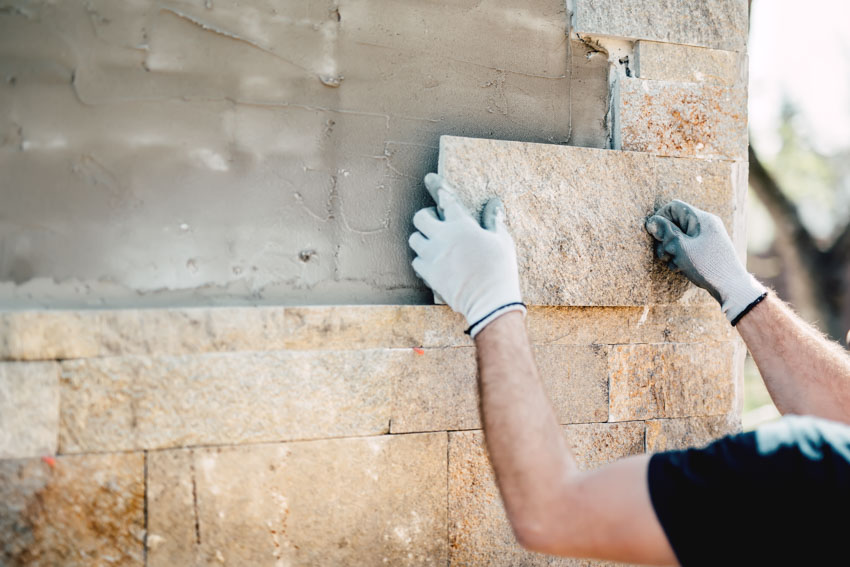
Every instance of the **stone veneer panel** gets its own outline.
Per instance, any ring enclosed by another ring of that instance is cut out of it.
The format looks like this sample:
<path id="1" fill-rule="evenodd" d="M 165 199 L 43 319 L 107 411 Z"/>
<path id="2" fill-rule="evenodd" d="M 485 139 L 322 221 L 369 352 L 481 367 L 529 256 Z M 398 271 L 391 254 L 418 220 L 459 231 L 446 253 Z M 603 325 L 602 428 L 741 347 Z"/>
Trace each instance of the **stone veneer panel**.
<path id="1" fill-rule="evenodd" d="M 529 307 L 527 323 L 530 340 L 534 344 L 570 344 L 574 345 L 719 341 L 732 340 L 733 329 L 716 303 L 707 305 L 679 306 L 675 305 L 632 307 Z"/>
<path id="2" fill-rule="evenodd" d="M 189 445 L 243 443 L 386 433 L 390 417 L 390 383 L 407 357 L 415 356 L 413 351 L 366 350 L 362 351 L 282 352 L 190 355 L 177 357 L 122 357 L 62 362 L 61 392 L 62 400 L 59 444 L 61 452 L 106 451 L 159 448 Z"/>
<path id="3" fill-rule="evenodd" d="M 284 336 L 283 343 L 287 349 L 314 349 L 318 350 L 407 347 L 420 346 L 424 343 L 425 320 L 428 307 L 423 306 L 329 306 L 325 307 L 292 307 L 286 309 Z"/>
<path id="4" fill-rule="evenodd" d="M 212 307 L 214 308 L 97 310 L 63 311 L 9 311 L 0 313 L 0 358 L 23 360 L 65 359 L 137 354 L 142 355 L 183 354 L 222 351 L 255 350 L 272 350 L 282 348 L 284 335 L 284 309 L 280 307 Z"/>
<path id="5" fill-rule="evenodd" d="M 646 451 L 651 452 L 658 452 L 704 446 L 715 440 L 725 436 L 741 432 L 741 425 L 740 414 L 730 414 L 720 416 L 651 420 L 646 422 Z"/>
<path id="6" fill-rule="evenodd" d="M 275 350 L 283 347 L 284 307 L 216 308 L 110 310 L 99 313 L 100 356 L 129 355 L 186 354 L 223 351 L 256 350 Z"/>
<path id="7" fill-rule="evenodd" d="M 720 215 L 734 239 L 735 196 L 738 165 L 727 162 L 665 158 L 639 153 L 443 136 L 440 143 L 439 171 L 454 185 L 462 202 L 471 211 L 479 212 L 489 197 L 498 196 L 505 203 L 508 227 L 516 243 L 522 292 L 526 303 L 535 305 L 630 306 L 673 303 L 682 300 L 711 304 L 710 295 L 690 284 L 683 276 L 672 273 L 655 258 L 651 238 L 644 229 L 644 220 L 667 201 L 678 198 Z"/>
<path id="8" fill-rule="evenodd" d="M 671 43 L 700 46 L 737 51 L 745 51 L 748 31 L 748 5 L 746 0 L 567 0 L 567 4 L 573 11 L 573 31 L 581 35 L 588 34 L 652 40 Z"/>
<path id="9" fill-rule="evenodd" d="M 709 83 L 729 86 L 746 80 L 746 56 L 735 52 L 647 41 L 638 41 L 635 45 L 635 54 L 634 71 L 637 78 L 663 81 Z"/>
<path id="10" fill-rule="evenodd" d="M 409 367 L 402 370 L 395 376 L 393 417 L 391 427 L 393 433 L 448 430 L 476 429 L 481 427 L 478 405 L 477 370 L 474 347 L 448 349 L 428 349 L 421 355 L 408 358 Z M 606 361 L 607 346 L 534 346 L 534 352 L 544 389 L 552 401 L 558 421 L 563 424 L 608 421 L 608 409 Z"/>
<path id="11" fill-rule="evenodd" d="M 681 417 L 697 417 L 728 414 L 736 409 L 736 379 L 734 368 L 735 342 L 692 344 L 679 343 L 624 345 L 612 346 L 609 362 L 610 421 L 623 421 Z"/>
<path id="12" fill-rule="evenodd" d="M 0 356 L 4 359 L 27 360 L 45 360 L 95 356 L 99 355 L 101 350 L 99 328 L 98 311 L 7 311 L 0 314 Z"/>
<path id="13" fill-rule="evenodd" d="M 107 455 L 60 456 L 53 459 L 0 460 L 0 565 L 52 566 L 56 565 L 71 566 L 144 565 L 145 509 L 145 456 L 139 452 Z"/>
<path id="14" fill-rule="evenodd" d="M 447 433 L 436 433 L 232 447 L 173 450 L 149 453 L 148 502 L 149 513 L 148 566 L 159 566 L 226 563 L 237 565 L 446 565 Z"/>
<path id="15" fill-rule="evenodd" d="M 449 564 L 459 566 L 483 565 L 504 566 L 524 565 L 529 566 L 569 566 L 588 565 L 588 561 L 552 557 L 525 551 L 516 542 L 505 513 L 485 447 L 483 434 L 479 431 L 449 433 Z M 644 449 L 644 425 L 640 423 L 592 424 L 566 426 L 564 430 L 581 469 L 593 468 L 625 456 L 642 453 Z"/>
<path id="16" fill-rule="evenodd" d="M 0 328 L 13 335 L 23 332 L 24 341 L 8 336 L 0 344 L 0 358 L 16 360 L 48 360 L 130 355 L 175 355 L 201 353 L 279 350 L 349 350 L 353 349 L 474 346 L 469 336 L 464 334 L 466 320 L 445 305 L 421 306 L 350 305 L 346 306 L 204 308 L 95 311 L 0 312 Z M 730 339 L 732 330 L 714 302 L 708 304 L 619 307 L 530 306 L 527 321 L 532 342 L 546 344 L 603 344 L 657 342 L 688 342 Z"/>
<path id="17" fill-rule="evenodd" d="M 746 160 L 748 145 L 746 91 L 741 87 L 728 87 L 706 84 L 677 83 L 620 77 L 615 87 L 614 146 L 619 149 L 663 156 L 737 160 Z M 732 203 L 733 196 L 726 193 L 727 202 Z M 689 201 L 683 194 L 680 199 Z"/>
<path id="18" fill-rule="evenodd" d="M 0 367 L 0 458 L 19 458 L 51 455 L 56 453 L 59 416 L 59 365 L 53 362 L 1 362 Z"/>

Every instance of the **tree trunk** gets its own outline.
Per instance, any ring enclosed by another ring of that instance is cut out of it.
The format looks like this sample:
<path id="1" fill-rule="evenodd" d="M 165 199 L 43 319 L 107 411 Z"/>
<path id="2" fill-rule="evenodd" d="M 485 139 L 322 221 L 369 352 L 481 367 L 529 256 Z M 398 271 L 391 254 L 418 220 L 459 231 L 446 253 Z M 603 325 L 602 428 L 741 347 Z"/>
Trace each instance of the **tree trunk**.
<path id="1" fill-rule="evenodd" d="M 832 338 L 846 344 L 846 335 L 848 324 L 846 281 L 850 266 L 850 226 L 839 236 L 828 250 L 824 251 L 819 248 L 814 239 L 802 223 L 796 207 L 784 194 L 776 181 L 764 167 L 751 146 L 749 152 L 750 171 L 749 184 L 767 209 L 776 226 L 776 249 L 781 259 L 790 297 L 786 298 L 797 310 L 803 318 L 817 325 Z"/>

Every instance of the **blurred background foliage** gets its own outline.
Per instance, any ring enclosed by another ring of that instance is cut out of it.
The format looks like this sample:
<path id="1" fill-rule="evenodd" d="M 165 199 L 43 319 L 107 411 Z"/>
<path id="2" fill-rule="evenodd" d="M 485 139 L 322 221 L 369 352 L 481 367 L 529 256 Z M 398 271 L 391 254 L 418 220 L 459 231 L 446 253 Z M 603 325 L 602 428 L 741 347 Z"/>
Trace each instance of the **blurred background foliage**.
<path id="1" fill-rule="evenodd" d="M 850 322 L 850 185 L 850 38 L 844 29 L 850 18 L 850 3 L 843 0 L 811 0 L 804 6 L 790 0 L 750 0 L 749 87 L 750 141 L 750 176 L 748 246 L 748 269 L 775 290 L 781 298 L 790 303 L 800 315 L 846 347 Z M 744 391 L 744 428 L 751 429 L 778 416 L 753 361 L 747 357 Z"/>

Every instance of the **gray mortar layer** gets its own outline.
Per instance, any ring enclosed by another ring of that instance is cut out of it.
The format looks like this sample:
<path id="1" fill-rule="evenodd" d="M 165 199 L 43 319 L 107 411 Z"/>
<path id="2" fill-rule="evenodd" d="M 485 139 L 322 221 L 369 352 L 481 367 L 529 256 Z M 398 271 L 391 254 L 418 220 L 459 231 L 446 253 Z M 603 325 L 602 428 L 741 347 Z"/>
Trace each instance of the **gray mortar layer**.
<path id="1" fill-rule="evenodd" d="M 290 303 L 430 303 L 431 296 L 412 271 L 407 243 L 413 211 L 430 203 L 421 176 L 436 169 L 439 136 L 444 134 L 597 147 L 606 146 L 607 62 L 568 37 L 564 0 L 494 1 L 459 6 L 454 2 L 322 1 L 283 4 L 252 0 L 236 7 L 179 0 L 124 3 L 99 0 L 85 3 L 15 3 L 0 15 L 0 308 Z"/>

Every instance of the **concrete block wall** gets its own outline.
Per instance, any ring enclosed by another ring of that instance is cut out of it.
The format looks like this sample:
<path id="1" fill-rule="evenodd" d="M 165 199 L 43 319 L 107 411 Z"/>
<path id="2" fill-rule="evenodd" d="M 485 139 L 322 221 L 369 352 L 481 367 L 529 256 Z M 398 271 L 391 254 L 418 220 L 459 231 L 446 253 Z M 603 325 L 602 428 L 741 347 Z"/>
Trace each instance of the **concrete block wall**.
<path id="1" fill-rule="evenodd" d="M 558 560 L 520 550 L 511 535 L 487 459 L 477 410 L 474 352 L 461 319 L 444 306 L 387 304 L 39 310 L 7 309 L 0 314 L 0 563 L 12 565 L 588 565 L 586 560 Z M 444 137 L 439 167 L 467 190 L 470 207 L 483 196 L 479 187 L 516 189 L 507 212 L 521 252 L 521 278 L 530 304 L 528 327 L 547 391 L 581 466 L 594 467 L 628 454 L 697 445 L 738 429 L 743 346 L 711 298 L 653 263 L 648 238 L 636 223 L 660 200 L 682 195 L 722 216 L 739 247 L 744 241 L 746 3 L 736 0 L 670 3 L 576 0 L 567 3 L 572 27 L 566 45 L 583 50 L 568 68 L 604 57 L 606 98 L 599 149 L 542 146 L 530 135 L 517 144 Z M 130 19 L 107 3 L 89 3 L 83 13 L 100 42 L 125 46 L 122 57 L 141 57 L 140 70 L 92 45 L 72 81 L 92 115 L 104 120 L 117 92 L 135 109 L 168 89 L 194 103 L 157 102 L 179 124 L 199 113 L 181 135 L 219 114 L 204 97 L 234 90 L 235 103 L 221 102 L 223 112 L 259 112 L 256 124 L 266 123 L 264 95 L 285 91 L 309 98 L 357 84 L 359 113 L 319 110 L 316 123 L 367 120 L 375 110 L 389 126 L 405 123 L 403 96 L 384 100 L 369 72 L 391 82 L 399 69 L 423 82 L 422 68 L 445 68 L 446 56 L 403 64 L 396 52 L 420 40 L 421 28 L 397 28 L 399 20 L 437 18 L 417 3 L 343 2 L 329 7 L 292 3 L 293 13 L 307 21 L 340 18 L 364 37 L 350 44 L 379 58 L 349 57 L 354 74 L 337 72 L 322 56 L 281 69 L 279 90 L 232 73 L 239 65 L 263 69 L 254 59 L 295 53 L 284 42 L 328 39 L 324 25 L 292 37 L 292 20 L 264 20 L 258 29 L 219 0 L 207 3 L 165 2 L 151 15 L 149 2 L 131 3 L 140 12 Z M 428 139 L 431 163 L 416 154 L 397 170 L 412 179 L 435 165 L 437 135 L 444 133 L 511 138 L 497 116 L 483 131 L 433 127 Z M 471 19 L 485 31 L 464 35 L 507 69 L 528 63 L 486 35 L 501 24 Z M 50 23 L 51 10 L 79 10 L 83 4 L 13 3 L 0 16 L 28 19 L 27 27 Z M 205 58 L 180 63 L 180 38 L 211 31 L 217 31 Z M 557 121 L 533 104 L 521 128 L 564 134 Z M 245 185 L 260 168 L 272 167 L 266 156 L 224 150 L 249 174 Z M 516 92 L 546 102 L 561 96 L 531 79 Z M 377 233 L 388 242 L 408 229 L 399 220 L 416 200 L 391 211 L 393 231 Z M 113 178 L 93 159 L 77 165 L 108 184 Z M 615 236 L 597 227 L 618 217 L 624 219 Z M 255 46 L 269 22 L 284 26 Z M 301 81 L 304 67 L 321 77 L 317 84 Z M 132 50 L 143 38 L 153 46 L 145 55 Z M 368 249 L 374 241 L 365 236 L 347 243 Z M 446 50 L 462 40 L 444 29 Z M 260 130 L 248 128 L 234 146 L 254 138 Z M 220 79 L 206 71 L 227 59 Z M 327 159 L 319 177 L 342 163 Z M 550 72 L 557 63 L 541 57 L 540 68 Z M 134 73 L 153 73 L 150 83 L 136 81 Z M 63 67 L 46 65 L 38 73 L 62 73 Z M 61 54 L 59 39 L 42 49 Z M 325 186 L 307 178 L 297 187 Z M 563 82 L 575 94 L 580 80 Z M 429 98 L 435 113 L 446 106 Z M 322 223 L 305 218 L 310 231 Z M 350 189 L 372 195 L 363 184 Z"/>

